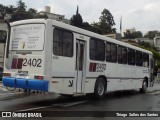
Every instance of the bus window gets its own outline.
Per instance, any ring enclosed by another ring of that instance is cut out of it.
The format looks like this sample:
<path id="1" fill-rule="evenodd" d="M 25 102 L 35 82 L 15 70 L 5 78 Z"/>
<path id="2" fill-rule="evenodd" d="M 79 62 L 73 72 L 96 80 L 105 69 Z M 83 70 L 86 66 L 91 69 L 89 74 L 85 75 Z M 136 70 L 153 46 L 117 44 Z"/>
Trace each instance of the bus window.
<path id="1" fill-rule="evenodd" d="M 135 50 L 128 48 L 128 65 L 135 65 Z"/>
<path id="2" fill-rule="evenodd" d="M 40 51 L 44 49 L 44 44 L 45 38 L 44 40 L 45 36 L 44 34 L 45 32 L 45 25 L 43 24 L 24 24 L 20 25 L 16 25 L 11 27 L 10 44 L 10 48 L 9 48 L 10 50 L 21 51 Z"/>
<path id="3" fill-rule="evenodd" d="M 79 63 L 79 71 L 82 71 L 83 67 L 83 61 L 84 57 L 83 59 L 84 55 L 84 44 L 80 44 L 80 50 Z"/>
<path id="4" fill-rule="evenodd" d="M 90 59 L 93 60 L 104 61 L 105 59 L 105 45 L 104 41 L 91 38 L 90 41 Z"/>
<path id="5" fill-rule="evenodd" d="M 142 66 L 142 62 L 143 64 L 142 59 L 142 52 L 138 51 L 136 51 L 136 65 L 138 66 Z"/>
<path id="6" fill-rule="evenodd" d="M 117 46 L 113 44 L 111 44 L 111 54 L 112 62 L 117 62 Z"/>
<path id="7" fill-rule="evenodd" d="M 117 51 L 118 59 L 118 63 L 122 64 L 126 64 L 127 62 L 127 49 L 125 47 L 119 46 L 118 47 Z"/>
<path id="8" fill-rule="evenodd" d="M 144 67 L 148 67 L 149 65 L 149 55 L 145 53 L 143 53 L 143 65 Z"/>
<path id="9" fill-rule="evenodd" d="M 73 55 L 73 34 L 70 32 L 57 29 L 55 29 L 53 35 L 53 53 L 56 55 L 70 57 L 74 56 Z"/>
<path id="10" fill-rule="evenodd" d="M 111 50 L 110 52 L 111 46 L 109 43 L 106 43 L 106 60 L 107 62 L 111 62 L 111 52 L 110 54 Z"/>
<path id="11" fill-rule="evenodd" d="M 106 44 L 106 61 L 109 62 L 117 62 L 117 46 L 113 44 L 107 43 Z"/>

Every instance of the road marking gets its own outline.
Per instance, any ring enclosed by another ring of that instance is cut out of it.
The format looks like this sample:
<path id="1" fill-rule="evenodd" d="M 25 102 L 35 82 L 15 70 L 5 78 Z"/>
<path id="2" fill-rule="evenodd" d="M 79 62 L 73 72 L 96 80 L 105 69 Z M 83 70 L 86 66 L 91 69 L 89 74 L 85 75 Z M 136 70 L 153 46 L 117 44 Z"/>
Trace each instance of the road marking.
<path id="1" fill-rule="evenodd" d="M 48 108 L 51 107 L 68 107 L 80 104 L 87 102 L 89 101 L 81 101 L 77 102 L 67 103 L 53 104 L 49 106 L 45 106 L 32 108 L 22 110 L 18 110 L 14 112 L 22 112 L 35 110 Z"/>
<path id="2" fill-rule="evenodd" d="M 30 111 L 34 110 L 47 108 L 51 107 L 53 106 L 42 106 L 44 107 L 39 107 L 26 109 L 22 110 L 14 111 L 17 112 L 21 112 Z"/>
<path id="3" fill-rule="evenodd" d="M 53 104 L 52 105 L 52 106 L 59 107 L 68 107 L 80 104 L 87 102 L 88 101 L 81 101 L 77 102 L 67 103 Z"/>

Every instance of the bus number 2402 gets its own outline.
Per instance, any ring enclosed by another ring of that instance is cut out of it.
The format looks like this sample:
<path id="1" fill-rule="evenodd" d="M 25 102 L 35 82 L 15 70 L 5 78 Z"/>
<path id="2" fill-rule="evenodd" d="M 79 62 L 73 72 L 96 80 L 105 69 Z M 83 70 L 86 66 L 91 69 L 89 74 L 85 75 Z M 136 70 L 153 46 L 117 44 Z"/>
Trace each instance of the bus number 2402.
<path id="1" fill-rule="evenodd" d="M 23 61 L 23 66 L 28 66 L 32 67 L 30 66 L 37 67 L 41 67 L 42 60 L 40 59 L 34 59 L 36 58 L 33 59 L 29 58 L 31 59 L 24 58 Z"/>

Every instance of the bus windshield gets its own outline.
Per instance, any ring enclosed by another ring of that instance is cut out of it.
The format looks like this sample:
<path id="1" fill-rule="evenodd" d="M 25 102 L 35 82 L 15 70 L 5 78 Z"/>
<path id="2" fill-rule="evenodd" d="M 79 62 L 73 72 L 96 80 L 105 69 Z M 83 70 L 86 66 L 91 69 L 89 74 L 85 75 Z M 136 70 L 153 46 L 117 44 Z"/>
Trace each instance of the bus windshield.
<path id="1" fill-rule="evenodd" d="M 13 26 L 11 27 L 11 31 L 10 46 L 10 50 L 28 50 L 26 51 L 31 50 L 43 50 L 44 42 L 44 37 L 45 25 L 43 24 L 24 24 L 26 25 L 21 25 Z"/>

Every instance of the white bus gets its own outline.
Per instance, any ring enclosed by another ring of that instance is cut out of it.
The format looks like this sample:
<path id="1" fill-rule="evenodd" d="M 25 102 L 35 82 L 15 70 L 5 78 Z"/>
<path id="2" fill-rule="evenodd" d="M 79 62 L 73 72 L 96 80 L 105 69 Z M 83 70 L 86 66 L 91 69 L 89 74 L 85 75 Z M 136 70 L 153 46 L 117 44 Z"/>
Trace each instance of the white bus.
<path id="1" fill-rule="evenodd" d="M 12 87 L 35 90 L 38 90 L 56 93 L 64 95 L 87 94 L 93 94 L 97 97 L 100 98 L 104 96 L 105 92 L 119 90 L 140 89 L 141 92 L 145 92 L 147 87 L 151 87 L 153 82 L 152 77 L 153 68 L 152 66 L 153 56 L 151 52 L 107 37 L 60 22 L 48 19 L 32 19 L 28 20 L 24 20 L 15 22 L 11 24 L 11 33 L 7 42 L 5 63 L 4 64 L 3 85 L 5 86 Z"/>

